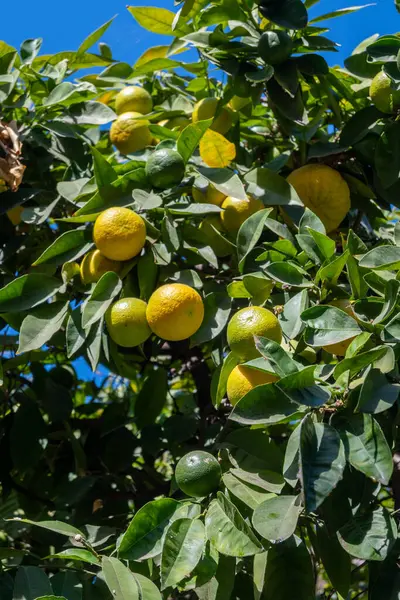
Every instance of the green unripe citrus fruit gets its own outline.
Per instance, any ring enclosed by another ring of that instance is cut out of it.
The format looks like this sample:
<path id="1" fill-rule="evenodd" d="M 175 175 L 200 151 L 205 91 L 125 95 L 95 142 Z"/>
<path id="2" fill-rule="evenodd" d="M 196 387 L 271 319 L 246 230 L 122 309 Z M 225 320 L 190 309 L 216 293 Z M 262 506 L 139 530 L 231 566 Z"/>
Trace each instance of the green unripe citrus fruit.
<path id="1" fill-rule="evenodd" d="M 112 124 L 110 131 L 110 140 L 122 154 L 128 154 L 142 150 L 152 142 L 152 135 L 149 128 L 149 121 L 142 119 L 143 115 L 137 112 L 127 112 L 120 115 Z"/>
<path id="2" fill-rule="evenodd" d="M 280 324 L 277 318 L 272 312 L 265 308 L 257 306 L 251 306 L 240 310 L 232 317 L 228 325 L 227 332 L 227 337 L 228 343 L 233 353 L 243 362 L 259 357 L 260 355 L 255 345 L 254 336 L 261 336 L 280 344 L 282 339 L 282 332 Z"/>
<path id="3" fill-rule="evenodd" d="M 166 189 L 171 187 L 180 183 L 185 173 L 185 164 L 180 154 L 174 150 L 167 148 L 163 148 L 152 153 L 146 164 L 146 174 L 151 184 L 155 187 L 162 189 Z"/>
<path id="4" fill-rule="evenodd" d="M 393 90 L 391 80 L 385 72 L 381 71 L 372 79 L 370 90 L 370 97 L 377 109 L 385 113 L 392 113 L 398 107 L 400 107 L 400 91 Z"/>
<path id="5" fill-rule="evenodd" d="M 207 496 L 215 490 L 219 485 L 221 478 L 221 468 L 218 462 L 213 455 L 203 451 L 193 451 L 181 458 L 176 467 L 175 476 L 178 487 L 188 496 L 199 497 Z"/>
<path id="6" fill-rule="evenodd" d="M 143 114 L 147 114 L 152 111 L 153 103 L 151 96 L 145 89 L 137 86 L 128 86 L 121 90 L 117 95 L 115 101 L 115 109 L 118 115 L 128 112 L 135 112 Z"/>
<path id="7" fill-rule="evenodd" d="M 124 298 L 113 303 L 106 313 L 105 318 L 108 332 L 113 341 L 119 345 L 128 348 L 137 346 L 145 342 L 151 336 L 151 330 L 147 321 L 146 314 L 147 304 L 142 300 L 135 298 Z"/>
<path id="8" fill-rule="evenodd" d="M 284 62 L 290 57 L 293 47 L 292 41 L 289 35 L 283 31 L 266 31 L 260 37 L 258 45 L 258 51 L 259 55 L 267 64 L 274 65 Z"/>

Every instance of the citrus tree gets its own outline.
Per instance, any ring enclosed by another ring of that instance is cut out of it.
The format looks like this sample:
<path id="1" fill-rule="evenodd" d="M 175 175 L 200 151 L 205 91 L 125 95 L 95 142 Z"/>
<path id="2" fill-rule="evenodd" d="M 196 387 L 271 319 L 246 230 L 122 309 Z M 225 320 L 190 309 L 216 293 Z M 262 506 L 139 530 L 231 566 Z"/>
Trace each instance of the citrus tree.
<path id="1" fill-rule="evenodd" d="M 172 43 L 151 47 L 132 65 L 119 61 L 107 44 L 98 43 L 111 21 L 87 37 L 77 50 L 43 56 L 39 38 L 24 41 L 19 51 L 0 41 L 0 316 L 1 320 L 0 421 L 0 596 L 2 600 L 229 600 L 350 599 L 393 600 L 400 598 L 398 519 L 400 507 L 399 367 L 400 337 L 400 229 L 397 223 L 399 180 L 400 36 L 374 36 L 361 43 L 342 67 L 330 67 L 320 52 L 337 51 L 324 23 L 364 7 L 354 7 L 311 18 L 307 12 L 319 0 L 222 0 L 186 0 L 174 9 L 127 7 L 135 20 L 148 31 L 170 36 Z"/>

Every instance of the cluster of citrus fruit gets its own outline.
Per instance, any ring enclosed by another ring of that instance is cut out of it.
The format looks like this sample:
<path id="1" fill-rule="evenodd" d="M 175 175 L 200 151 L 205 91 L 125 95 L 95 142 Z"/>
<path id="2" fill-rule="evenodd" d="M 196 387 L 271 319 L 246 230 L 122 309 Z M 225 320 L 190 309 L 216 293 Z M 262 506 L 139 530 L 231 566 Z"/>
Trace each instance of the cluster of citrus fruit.
<path id="1" fill-rule="evenodd" d="M 125 298 L 118 300 L 111 306 L 106 314 L 106 324 L 110 337 L 118 344 L 124 347 L 133 347 L 143 343 L 154 333 L 164 340 L 177 341 L 189 338 L 198 330 L 202 323 L 204 315 L 204 307 L 202 298 L 196 290 L 184 284 L 174 283 L 163 285 L 154 292 L 147 303 L 137 298 Z M 103 211 L 95 221 L 93 234 L 96 250 L 89 252 L 83 259 L 80 267 L 81 279 L 86 284 L 97 282 L 105 273 L 110 271 L 118 273 L 122 270 L 123 262 L 128 261 L 138 255 L 144 247 L 146 239 L 146 226 L 144 220 L 135 212 L 127 208 L 114 207 Z"/>

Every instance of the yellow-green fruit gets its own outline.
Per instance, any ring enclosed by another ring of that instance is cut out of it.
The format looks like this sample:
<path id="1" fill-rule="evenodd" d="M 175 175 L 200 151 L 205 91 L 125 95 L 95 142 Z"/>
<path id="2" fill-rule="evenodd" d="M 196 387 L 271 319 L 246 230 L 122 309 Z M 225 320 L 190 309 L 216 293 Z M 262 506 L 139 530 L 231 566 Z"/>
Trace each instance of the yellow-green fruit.
<path id="1" fill-rule="evenodd" d="M 16 226 L 20 224 L 21 223 L 23 210 L 24 210 L 22 206 L 16 206 L 11 209 L 7 211 L 7 216 L 13 225 Z"/>
<path id="2" fill-rule="evenodd" d="M 351 343 L 354 339 L 354 337 L 350 338 L 350 339 L 340 342 L 334 344 L 326 345 L 322 347 L 325 351 L 331 354 L 339 356 L 343 356 L 345 355 L 347 350 Z"/>
<path id="3" fill-rule="evenodd" d="M 199 228 L 206 237 L 208 244 L 214 251 L 217 257 L 224 257 L 232 254 L 234 247 L 229 243 L 223 239 L 216 233 L 215 229 L 223 234 L 222 224 L 218 215 L 212 215 L 205 218 L 201 223 Z"/>
<path id="4" fill-rule="evenodd" d="M 222 474 L 220 465 L 213 455 L 203 451 L 196 450 L 189 453 L 182 457 L 178 463 L 176 468 L 175 475 L 176 482 L 179 488 L 187 495 L 193 497 L 203 497 L 208 495 L 218 488 Z"/>
<path id="5" fill-rule="evenodd" d="M 396 108 L 400 107 L 400 91 L 396 91 L 392 87 L 391 79 L 389 77 L 384 71 L 380 71 L 372 80 L 370 88 L 370 97 L 377 109 L 385 113 L 392 113 Z"/>
<path id="6" fill-rule="evenodd" d="M 213 204 L 219 206 L 222 204 L 226 197 L 227 196 L 218 190 L 211 184 L 206 183 L 205 185 L 201 185 L 196 182 L 192 187 L 192 193 L 193 199 L 197 202 L 202 203 Z"/>
<path id="7" fill-rule="evenodd" d="M 140 345 L 146 341 L 151 335 L 151 330 L 147 321 L 146 314 L 147 304 L 142 300 L 135 298 L 126 298 L 116 301 L 108 310 L 105 317 L 107 329 L 112 340 L 119 345 L 128 348 Z"/>
<path id="8" fill-rule="evenodd" d="M 118 115 L 129 112 L 134 112 L 142 114 L 147 114 L 151 112 L 153 107 L 153 102 L 150 94 L 143 88 L 136 86 L 128 86 L 121 90 L 117 95 L 115 101 L 115 109 Z"/>
<path id="9" fill-rule="evenodd" d="M 141 217 L 133 211 L 126 208 L 115 207 L 106 210 L 99 215 L 94 225 L 93 238 L 97 248 L 106 258 L 115 261 L 124 261 L 129 260 L 139 254 L 145 244 L 146 236 L 146 230 L 145 223 Z"/>
<path id="10" fill-rule="evenodd" d="M 1 178 L 0 179 L 0 193 L 7 191 L 7 186 L 5 181 Z"/>
<path id="11" fill-rule="evenodd" d="M 341 223 L 347 214 L 351 207 L 350 198 L 350 191 L 347 183 L 337 171 L 326 165 L 320 164 L 308 164 L 292 172 L 287 179 L 287 180 L 295 189 L 303 204 L 318 216 L 326 228 L 327 233 L 334 231 Z"/>
<path id="12" fill-rule="evenodd" d="M 180 183 L 184 177 L 185 171 L 185 164 L 180 154 L 175 150 L 168 148 L 162 148 L 153 152 L 152 153 L 146 162 L 146 175 L 151 184 L 155 187 L 162 189 L 167 189 Z"/>
<path id="13" fill-rule="evenodd" d="M 128 154 L 142 150 L 147 146 L 151 144 L 153 138 L 149 128 L 150 124 L 148 120 L 142 119 L 142 114 L 135 112 L 127 112 L 120 115 L 112 124 L 110 131 L 110 141 L 114 144 L 121 154 Z"/>
<path id="14" fill-rule="evenodd" d="M 107 272 L 111 271 L 117 273 L 121 270 L 121 263 L 116 261 L 111 260 L 106 257 L 98 250 L 94 250 L 85 255 L 80 266 L 80 273 L 83 284 L 95 283 Z"/>
<path id="15" fill-rule="evenodd" d="M 211 119 L 211 118 L 215 117 L 219 103 L 218 98 L 205 98 L 197 103 L 194 108 L 192 118 L 193 122 Z M 227 133 L 231 127 L 233 122 L 233 114 L 231 110 L 224 106 L 219 110 L 219 114 L 214 120 L 211 126 L 211 129 L 223 135 Z"/>
<path id="16" fill-rule="evenodd" d="M 230 403 L 234 406 L 249 392 L 257 386 L 263 385 L 275 382 L 278 378 L 274 375 L 242 365 L 234 367 L 228 378 L 227 385 L 227 393 Z"/>
<path id="17" fill-rule="evenodd" d="M 169 119 L 161 121 L 157 124 L 171 130 L 176 130 L 181 131 L 185 128 L 190 124 L 190 120 L 185 116 L 179 116 Z"/>
<path id="18" fill-rule="evenodd" d="M 264 208 L 263 203 L 258 199 L 250 197 L 247 199 L 239 199 L 229 196 L 223 202 L 221 207 L 223 210 L 221 213 L 221 218 L 223 225 L 227 231 L 233 233 L 237 232 L 242 224 L 246 221 L 248 217 Z"/>
<path id="19" fill-rule="evenodd" d="M 162 339 L 169 341 L 180 341 L 188 338 L 194 334 L 201 326 L 204 316 L 204 306 L 203 301 L 198 292 L 189 286 L 184 284 L 175 283 L 163 285 L 154 292 L 150 298 L 147 310 L 147 320 L 153 332 Z"/>
<path id="20" fill-rule="evenodd" d="M 280 324 L 277 318 L 272 312 L 265 308 L 256 306 L 240 309 L 231 319 L 228 325 L 227 332 L 227 337 L 228 343 L 233 353 L 243 362 L 259 357 L 260 355 L 255 345 L 254 336 L 259 336 L 267 338 L 280 344 L 282 340 L 282 332 Z"/>

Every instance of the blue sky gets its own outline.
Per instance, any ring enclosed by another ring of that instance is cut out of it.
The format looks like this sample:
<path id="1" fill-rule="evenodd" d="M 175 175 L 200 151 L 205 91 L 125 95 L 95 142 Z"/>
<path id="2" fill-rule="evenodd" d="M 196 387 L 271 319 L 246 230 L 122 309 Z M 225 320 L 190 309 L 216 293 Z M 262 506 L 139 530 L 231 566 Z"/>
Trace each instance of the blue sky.
<path id="1" fill-rule="evenodd" d="M 75 50 L 87 35 L 116 14 L 118 15 L 111 27 L 104 37 L 104 41 L 111 45 L 115 58 L 133 64 L 146 48 L 156 44 L 164 43 L 161 36 L 153 35 L 139 27 L 126 9 L 126 0 L 71 0 L 59 3 L 52 0 L 38 0 L 34 2 L 24 1 L 18 7 L 18 14 L 16 18 L 16 8 L 13 2 L 3 3 L 1 11 L 2 22 L 10 25 L 3 28 L 4 41 L 17 47 L 25 38 L 44 37 L 42 52 L 53 53 L 63 50 Z M 342 63 L 356 45 L 365 38 L 375 33 L 383 34 L 392 33 L 400 29 L 400 16 L 394 6 L 394 0 L 377 0 L 376 5 L 366 8 L 358 13 L 332 20 L 328 23 L 332 29 L 330 37 L 342 45 L 339 54 L 330 54 L 328 58 L 331 64 Z M 365 3 L 357 0 L 321 0 L 309 11 L 312 17 L 338 9 Z M 141 0 L 136 5 L 153 5 L 175 10 L 172 0 Z"/>

